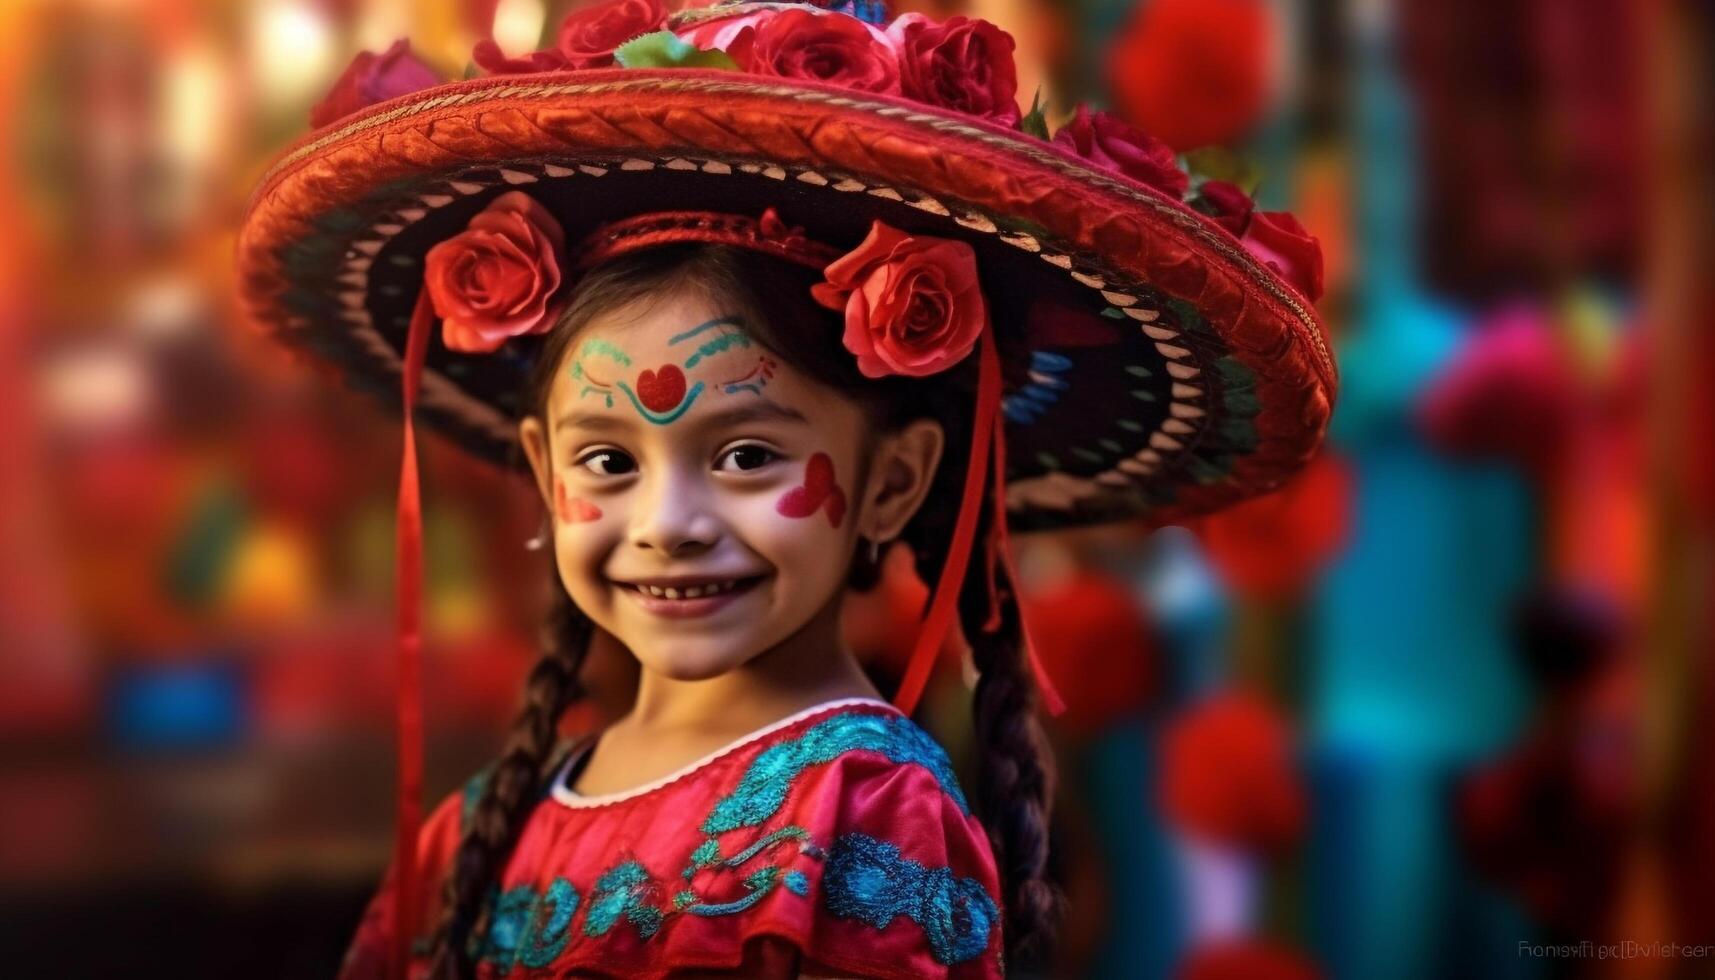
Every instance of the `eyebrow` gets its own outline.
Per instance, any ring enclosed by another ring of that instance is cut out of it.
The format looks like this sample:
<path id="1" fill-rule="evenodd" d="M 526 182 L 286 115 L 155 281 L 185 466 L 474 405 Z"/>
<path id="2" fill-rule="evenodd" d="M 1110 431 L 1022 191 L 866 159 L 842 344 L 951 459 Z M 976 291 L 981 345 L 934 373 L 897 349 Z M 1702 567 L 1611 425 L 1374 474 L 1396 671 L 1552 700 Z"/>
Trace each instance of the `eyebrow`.
<path id="1" fill-rule="evenodd" d="M 795 409 L 769 400 L 748 398 L 743 404 L 713 410 L 687 423 L 698 428 L 714 428 L 761 421 L 776 421 L 808 424 L 806 417 Z M 632 421 L 623 415 L 582 411 L 574 411 L 561 416 L 556 423 L 556 428 L 572 427 L 601 431 L 623 430 L 631 427 Z"/>

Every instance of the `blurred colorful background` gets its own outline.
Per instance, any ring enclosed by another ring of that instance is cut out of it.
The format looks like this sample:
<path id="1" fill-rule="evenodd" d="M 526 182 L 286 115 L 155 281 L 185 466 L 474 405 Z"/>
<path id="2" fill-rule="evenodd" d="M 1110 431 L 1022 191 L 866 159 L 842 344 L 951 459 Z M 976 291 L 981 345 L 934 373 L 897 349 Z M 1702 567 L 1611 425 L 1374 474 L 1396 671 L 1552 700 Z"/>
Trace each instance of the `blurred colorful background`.
<path id="1" fill-rule="evenodd" d="M 1293 210 L 1321 241 L 1343 386 L 1327 451 L 1292 485 L 1194 526 L 1020 538 L 1032 628 L 1071 709 L 1049 723 L 1060 770 L 1052 868 L 1070 903 L 1059 950 L 1018 976 L 1159 978 L 1715 977 L 1715 681 L 1710 611 L 1715 595 L 1715 169 L 1715 6 L 1668 0 L 921 0 L 897 8 L 985 16 L 1018 39 L 1022 97 L 1041 89 L 1052 123 L 1089 101 L 1195 154 L 1196 166 L 1254 188 L 1262 207 Z M 527 52 L 575 5 L 554 0 L 9 0 L 0 10 L 0 864 L 0 975 L 328 977 L 388 859 L 393 793 L 391 583 L 397 411 L 258 340 L 235 315 L 230 252 L 249 189 L 354 54 L 410 37 L 414 55 L 450 78 L 463 74 L 478 38 Z M 429 797 L 438 799 L 488 760 L 515 708 L 548 584 L 532 493 L 431 439 L 427 445 Z M 888 691 L 918 584 L 898 577 L 859 603 L 851 639 Z M 954 656 L 921 715 L 964 765 L 969 759 L 968 707 Z M 623 650 L 593 661 L 595 699 L 565 722 L 575 732 L 625 709 L 631 678 Z"/>

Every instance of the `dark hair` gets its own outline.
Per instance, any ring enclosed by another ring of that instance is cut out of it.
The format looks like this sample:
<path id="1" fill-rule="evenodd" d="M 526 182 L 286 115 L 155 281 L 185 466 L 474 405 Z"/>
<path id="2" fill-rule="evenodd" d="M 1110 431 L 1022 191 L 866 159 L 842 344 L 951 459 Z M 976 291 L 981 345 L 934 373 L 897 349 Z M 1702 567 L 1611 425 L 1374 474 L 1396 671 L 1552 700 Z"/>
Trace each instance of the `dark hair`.
<path id="1" fill-rule="evenodd" d="M 938 581 L 960 501 L 974 399 L 976 358 L 932 379 L 864 378 L 843 346 L 840 317 L 811 300 L 808 288 L 820 275 L 764 255 L 727 246 L 692 244 L 651 249 L 612 261 L 584 276 L 540 353 L 527 393 L 529 411 L 544 418 L 555 372 L 575 337 L 596 315 L 698 288 L 744 318 L 751 337 L 793 368 L 857 401 L 879 431 L 894 431 L 915 418 L 931 417 L 943 423 L 946 447 L 925 502 L 901 535 L 916 555 L 918 572 L 927 583 Z M 999 570 L 996 583 L 1004 592 L 999 630 L 965 629 L 979 676 L 973 702 L 974 725 L 982 751 L 978 777 L 979 810 L 1002 873 L 1008 956 L 1044 949 L 1058 911 L 1058 895 L 1043 877 L 1047 855 L 1050 780 L 1035 712 L 1036 691 L 1025 666 L 1013 583 Z M 555 578 L 543 654 L 526 681 L 525 703 L 457 851 L 434 944 L 434 977 L 471 976 L 471 938 L 483 934 L 494 884 L 543 788 L 559 715 L 583 693 L 577 679 L 593 627 Z M 958 599 L 961 622 L 973 626 L 988 619 L 987 575 L 979 553 L 970 563 Z M 852 579 L 860 588 L 873 583 L 875 569 L 857 564 Z M 982 542 L 993 519 L 993 507 L 984 506 L 976 539 Z"/>

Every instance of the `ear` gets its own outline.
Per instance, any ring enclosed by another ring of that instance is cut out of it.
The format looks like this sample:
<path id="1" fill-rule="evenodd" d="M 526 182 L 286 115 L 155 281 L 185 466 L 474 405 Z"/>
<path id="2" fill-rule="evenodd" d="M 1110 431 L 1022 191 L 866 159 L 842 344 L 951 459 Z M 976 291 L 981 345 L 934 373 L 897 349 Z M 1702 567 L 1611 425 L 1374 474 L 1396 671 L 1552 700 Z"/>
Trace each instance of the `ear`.
<path id="1" fill-rule="evenodd" d="M 553 466 L 549 441 L 542 420 L 533 415 L 525 417 L 519 424 L 519 438 L 545 505 L 553 513 L 553 497 L 552 492 Z"/>
<path id="2" fill-rule="evenodd" d="M 944 448 L 944 432 L 939 422 L 926 418 L 912 421 L 898 432 L 883 436 L 872 453 L 859 532 L 871 540 L 888 541 L 897 538 L 921 506 L 928 493 Z"/>

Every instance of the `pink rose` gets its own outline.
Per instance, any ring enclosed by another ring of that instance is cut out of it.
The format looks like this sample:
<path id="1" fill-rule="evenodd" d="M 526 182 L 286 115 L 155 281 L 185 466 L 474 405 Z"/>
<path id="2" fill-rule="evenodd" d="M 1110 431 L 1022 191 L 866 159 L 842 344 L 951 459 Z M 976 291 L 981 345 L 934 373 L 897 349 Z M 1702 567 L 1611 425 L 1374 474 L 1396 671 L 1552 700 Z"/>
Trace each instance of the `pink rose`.
<path id="1" fill-rule="evenodd" d="M 359 53 L 341 75 L 328 95 L 311 110 L 311 126 L 321 127 L 377 103 L 441 84 L 444 78 L 412 55 L 408 40 L 400 38 L 383 54 L 366 51 Z"/>
<path id="2" fill-rule="evenodd" d="M 863 243 L 825 268 L 826 281 L 812 287 L 812 296 L 827 308 L 845 311 L 844 345 L 856 356 L 859 369 L 866 377 L 875 378 L 896 374 L 919 377 L 935 374 L 956 364 L 969 354 L 987 323 L 986 306 L 978 277 L 974 250 L 967 244 L 953 240 L 907 234 L 876 220 Z"/>
<path id="3" fill-rule="evenodd" d="M 1054 133 L 1053 142 L 1106 169 L 1117 172 L 1159 190 L 1175 199 L 1181 198 L 1189 184 L 1189 178 L 1179 168 L 1172 148 L 1109 113 L 1088 111 L 1085 106 L 1079 105 L 1073 119 Z"/>
<path id="4" fill-rule="evenodd" d="M 492 352 L 511 337 L 547 331 L 553 323 L 548 301 L 561 284 L 560 257 L 565 241 L 560 225 L 546 209 L 526 193 L 515 191 L 503 194 L 472 219 L 464 231 L 433 246 L 426 255 L 424 283 L 436 314 L 443 319 L 443 340 L 449 349 L 467 352 Z"/>
<path id="5" fill-rule="evenodd" d="M 614 49 L 636 37 L 662 29 L 666 22 L 667 12 L 662 0 L 604 0 L 572 12 L 563 20 L 559 29 L 556 50 L 566 61 L 565 67 L 576 69 L 612 66 Z"/>
<path id="6" fill-rule="evenodd" d="M 887 34 L 898 50 L 902 89 L 905 96 L 927 104 L 986 118 L 1015 129 L 1022 115 L 1016 102 L 1017 78 L 1013 57 L 1015 46 L 1012 36 L 986 20 L 955 16 L 942 23 L 917 12 L 899 16 L 888 28 Z"/>
<path id="7" fill-rule="evenodd" d="M 806 9 L 781 10 L 757 21 L 753 36 L 737 38 L 727 51 L 750 73 L 828 82 L 863 91 L 897 94 L 901 91 L 897 58 L 885 35 L 853 17 L 838 13 L 819 14 Z"/>
<path id="8" fill-rule="evenodd" d="M 1318 239 L 1312 235 L 1289 212 L 1263 212 L 1254 210 L 1254 203 L 1244 191 L 1231 183 L 1211 180 L 1202 184 L 1195 202 L 1199 210 L 1232 233 L 1246 250 L 1313 302 L 1319 299 L 1323 290 L 1323 262 Z"/>

